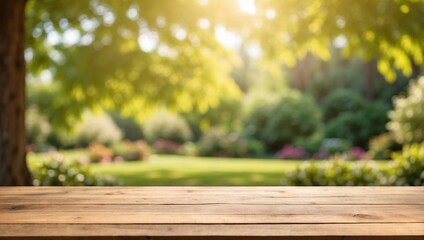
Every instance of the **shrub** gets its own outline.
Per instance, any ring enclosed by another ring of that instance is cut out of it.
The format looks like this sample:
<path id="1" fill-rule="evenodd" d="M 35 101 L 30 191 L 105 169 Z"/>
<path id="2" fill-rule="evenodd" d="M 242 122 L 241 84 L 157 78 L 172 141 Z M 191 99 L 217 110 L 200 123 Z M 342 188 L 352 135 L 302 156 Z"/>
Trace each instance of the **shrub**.
<path id="1" fill-rule="evenodd" d="M 366 101 L 360 94 L 355 91 L 341 88 L 343 89 L 338 89 L 332 92 L 324 98 L 321 104 L 323 112 L 324 121 L 327 122 L 339 116 L 343 113 L 350 112 L 354 112 L 358 111 L 362 109 L 366 106 Z"/>
<path id="2" fill-rule="evenodd" d="M 197 108 L 193 111 L 186 113 L 182 115 L 187 122 L 194 135 L 194 140 L 199 140 L 202 134 L 206 132 L 210 128 L 213 126 L 222 128 L 228 132 L 241 130 L 242 126 L 242 104 L 241 100 L 229 96 L 221 99 L 218 106 L 211 107 L 205 112 L 199 111 Z"/>
<path id="3" fill-rule="evenodd" d="M 393 168 L 389 180 L 389 184 L 403 186 L 401 185 L 420 186 L 424 186 L 424 142 L 420 143 L 413 144 L 409 146 L 404 146 L 401 153 L 395 153 L 392 155 L 393 161 Z"/>
<path id="4" fill-rule="evenodd" d="M 331 155 L 328 151 L 322 150 L 318 150 L 320 151 L 315 152 L 312 156 L 313 159 L 320 160 L 328 159 L 332 156 Z"/>
<path id="5" fill-rule="evenodd" d="M 105 145 L 110 145 L 118 141 L 122 138 L 122 134 L 118 127 L 115 124 L 110 116 L 105 114 L 99 115 L 94 115 L 89 113 L 84 115 L 83 121 L 77 125 L 76 134 L 76 145 L 82 146 L 86 146 L 93 142 Z"/>
<path id="6" fill-rule="evenodd" d="M 393 98 L 394 110 L 389 113 L 390 121 L 387 125 L 389 130 L 394 134 L 396 141 L 402 144 L 407 144 L 420 142 L 424 141 L 424 112 L 423 108 L 424 104 L 424 75 L 416 81 L 412 81 L 409 85 L 406 96 L 400 96 Z"/>
<path id="7" fill-rule="evenodd" d="M 179 152 L 180 144 L 174 141 L 164 139 L 160 139 L 156 141 L 155 141 L 153 145 L 154 150 L 158 153 L 167 154 L 174 154 Z"/>
<path id="8" fill-rule="evenodd" d="M 93 174 L 89 168 L 78 161 L 74 161 L 64 160 L 62 155 L 57 155 L 56 157 L 49 160 L 44 161 L 40 167 L 33 171 L 33 184 L 36 186 L 109 186 L 118 185 L 118 181 L 112 177 L 107 177 L 96 174 Z"/>
<path id="9" fill-rule="evenodd" d="M 211 128 L 204 134 L 200 140 L 199 145 L 199 151 L 200 155 L 207 156 L 211 156 L 215 155 L 219 152 L 222 151 L 222 146 L 221 142 L 225 137 L 226 139 L 227 135 L 224 130 L 218 127 L 214 127 L 212 128 Z"/>
<path id="10" fill-rule="evenodd" d="M 136 160 L 146 160 L 150 157 L 151 153 L 151 149 L 144 141 L 140 140 L 135 142 L 127 141 L 119 142 L 114 144 L 112 147 L 114 159 L 119 159 L 119 157 L 121 157 L 125 160 L 131 161 Z"/>
<path id="11" fill-rule="evenodd" d="M 124 117 L 117 113 L 112 113 L 111 116 L 114 122 L 121 131 L 124 139 L 130 140 L 132 141 L 136 141 L 144 138 L 141 125 L 132 117 Z"/>
<path id="12" fill-rule="evenodd" d="M 351 160 L 363 160 L 368 158 L 367 154 L 365 150 L 359 147 L 353 147 L 348 153 L 348 159 Z"/>
<path id="13" fill-rule="evenodd" d="M 206 156 L 234 157 L 243 157 L 248 154 L 247 141 L 235 133 L 227 133 L 220 128 L 215 127 L 208 130 L 202 137 L 199 144 L 199 151 L 201 155 Z"/>
<path id="14" fill-rule="evenodd" d="M 37 147 L 41 147 L 46 144 L 47 137 L 48 137 L 51 131 L 51 127 L 50 124 L 44 116 L 39 113 L 38 109 L 34 107 L 27 108 L 25 122 L 26 127 L 27 137 L 28 144 L 33 144 L 37 146 Z"/>
<path id="15" fill-rule="evenodd" d="M 144 129 L 145 136 L 150 143 L 154 143 L 158 140 L 167 140 L 175 142 L 179 144 L 183 144 L 185 142 L 190 140 L 192 136 L 191 130 L 183 118 L 169 113 L 163 112 L 159 112 L 145 122 Z"/>
<path id="16" fill-rule="evenodd" d="M 319 109 L 312 98 L 302 95 L 300 92 L 292 90 L 285 93 L 274 100 L 268 100 L 263 103 L 260 102 L 251 104 L 254 105 L 248 114 L 246 126 L 247 131 L 246 135 L 262 142 L 266 145 L 269 150 L 278 150 L 280 147 L 293 142 L 298 138 L 307 137 L 313 135 L 319 128 L 321 124 L 321 114 Z M 259 102 L 263 98 L 258 98 Z"/>
<path id="17" fill-rule="evenodd" d="M 304 149 L 307 152 L 311 155 L 320 151 L 323 144 L 323 139 L 322 134 L 314 134 L 313 136 L 306 138 L 300 138 L 295 141 L 294 146 L 297 147 Z"/>
<path id="18" fill-rule="evenodd" d="M 253 139 L 248 139 L 246 142 L 247 154 L 248 156 L 255 157 L 260 157 L 265 155 L 265 147 L 260 141 Z"/>
<path id="19" fill-rule="evenodd" d="M 389 120 L 388 115 L 390 108 L 388 105 L 380 101 L 376 101 L 374 102 L 368 102 L 367 105 L 359 114 L 362 119 L 361 124 L 362 122 L 362 127 L 359 133 L 359 137 L 358 141 L 361 141 L 368 144 L 369 139 L 382 133 L 387 132 L 386 124 L 387 124 Z M 352 142 L 356 144 L 353 140 Z"/>
<path id="20" fill-rule="evenodd" d="M 88 148 L 89 152 L 89 158 L 91 163 L 95 163 L 102 162 L 104 163 L 113 161 L 112 160 L 113 154 L 112 150 L 101 144 L 95 143 L 91 143 Z"/>
<path id="21" fill-rule="evenodd" d="M 348 140 L 355 145 L 363 147 L 367 147 L 369 139 L 373 136 L 380 134 L 386 131 L 385 126 L 388 120 L 387 115 L 389 108 L 380 102 L 369 102 L 365 107 L 355 112 L 346 112 L 342 113 L 327 123 L 325 127 L 325 136 L 331 138 L 343 138 Z"/>
<path id="22" fill-rule="evenodd" d="M 191 156 L 198 156 L 198 148 L 196 144 L 192 142 L 188 142 L 186 143 L 180 147 L 178 153 L 182 155 Z"/>
<path id="23" fill-rule="evenodd" d="M 325 138 L 327 139 L 323 139 L 322 143 L 321 150 L 329 153 L 330 154 L 343 153 L 348 151 L 352 147 L 350 142 L 344 139 L 336 138 Z"/>
<path id="24" fill-rule="evenodd" d="M 77 137 L 75 131 L 70 131 L 63 129 L 57 129 L 53 128 L 53 129 L 48 137 L 47 141 L 50 145 L 60 149 L 66 149 L 73 148 L 76 146 L 77 142 Z"/>
<path id="25" fill-rule="evenodd" d="M 346 139 L 347 141 L 352 143 L 352 141 L 357 139 L 360 131 L 362 127 L 361 124 L 362 118 L 361 120 L 360 116 L 353 112 L 348 112 L 340 115 L 332 120 L 326 124 L 324 130 L 326 138 L 335 139 Z"/>
<path id="26" fill-rule="evenodd" d="M 283 185 L 304 186 L 364 186 L 381 185 L 382 178 L 380 173 L 373 163 L 373 162 L 364 161 L 358 162 L 351 162 L 343 160 L 333 160 L 323 163 L 312 161 L 307 162 L 293 171 L 286 174 L 286 175 L 283 179 Z"/>
<path id="27" fill-rule="evenodd" d="M 307 152 L 301 148 L 299 147 L 294 147 L 290 145 L 285 145 L 281 150 L 276 153 L 276 158 L 283 159 L 304 159 L 306 156 L 307 158 Z"/>
<path id="28" fill-rule="evenodd" d="M 322 104 L 321 104 L 326 125 L 325 126 L 325 136 L 328 138 L 343 138 L 348 140 L 355 145 L 366 148 L 369 140 L 373 136 L 380 134 L 386 131 L 385 125 L 388 121 L 387 113 L 389 110 L 389 106 L 380 101 L 370 102 L 355 91 L 346 89 L 338 89 L 331 93 L 323 99 Z"/>
<path id="29" fill-rule="evenodd" d="M 83 115 L 82 121 L 77 124 L 72 131 L 65 131 L 64 129 L 58 130 L 60 129 L 55 130 L 49 138 L 53 145 L 60 148 L 82 147 L 86 147 L 91 143 L 96 143 L 104 145 L 110 145 L 122 139 L 122 134 L 119 128 L 115 124 L 109 115 L 103 114 L 99 115 L 95 115 L 91 113 L 87 113 Z"/>
<path id="30" fill-rule="evenodd" d="M 371 159 L 390 159 L 390 155 L 392 151 L 395 151 L 400 150 L 400 145 L 396 143 L 394 139 L 391 134 L 387 133 L 384 133 L 375 137 L 370 140 L 369 145 L 368 157 Z"/>

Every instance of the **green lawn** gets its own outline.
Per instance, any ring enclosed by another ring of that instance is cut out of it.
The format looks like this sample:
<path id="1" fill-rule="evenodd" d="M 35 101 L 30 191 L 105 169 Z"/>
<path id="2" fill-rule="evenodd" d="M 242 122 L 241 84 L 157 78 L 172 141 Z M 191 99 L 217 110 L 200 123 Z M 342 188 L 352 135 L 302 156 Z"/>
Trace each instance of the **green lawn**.
<path id="1" fill-rule="evenodd" d="M 292 170 L 301 162 L 297 161 L 260 159 L 235 159 L 213 158 L 175 156 L 167 156 L 161 155 L 148 161 L 142 162 L 130 162 L 123 164 L 109 164 L 111 165 L 99 164 L 93 165 L 93 170 L 105 174 L 113 175 L 123 179 L 125 185 L 279 185 L 284 172 Z"/>
<path id="2" fill-rule="evenodd" d="M 280 185 L 281 179 L 285 172 L 290 171 L 306 161 L 290 160 L 260 159 L 242 159 L 220 158 L 193 157 L 166 155 L 158 155 L 147 161 L 138 161 L 121 163 L 103 164 L 92 164 L 92 170 L 101 174 L 112 175 L 122 180 L 124 185 L 131 186 L 154 185 L 224 185 L 222 186 L 236 185 L 253 186 L 258 185 Z M 36 167 L 37 163 L 46 158 L 46 154 L 29 154 L 28 157 L 30 168 Z M 377 161 L 377 166 L 383 170 L 387 170 L 389 166 L 387 161 Z M 71 151 L 64 154 L 70 158 L 77 157 L 85 152 Z"/>

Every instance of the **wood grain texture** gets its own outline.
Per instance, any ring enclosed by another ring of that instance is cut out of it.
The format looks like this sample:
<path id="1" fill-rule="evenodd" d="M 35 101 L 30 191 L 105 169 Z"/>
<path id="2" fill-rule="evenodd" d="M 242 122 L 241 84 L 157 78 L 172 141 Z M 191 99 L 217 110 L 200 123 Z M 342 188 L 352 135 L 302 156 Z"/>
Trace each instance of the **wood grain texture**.
<path id="1" fill-rule="evenodd" d="M 83 237 L 87 239 L 132 239 L 265 239 L 417 239 L 424 240 L 424 187 L 94 187 L 0 187 L 0 238 L 23 238 L 30 237 L 56 239 Z"/>
<path id="2" fill-rule="evenodd" d="M 315 236 L 309 237 L 287 236 L 261 236 L 257 237 L 247 236 L 182 236 L 184 237 L 176 236 L 135 236 L 95 237 L 65 237 L 59 236 L 61 237 L 11 237 L 5 239 L 22 240 L 36 240 L 40 239 L 55 240 L 70 240 L 74 239 L 89 240 L 152 240 L 217 240 L 424 240 L 424 237 L 410 236 L 395 236 L 397 237 L 389 236 L 342 236 L 344 237 L 336 236 Z"/>
<path id="3" fill-rule="evenodd" d="M 164 223 L 181 224 L 209 224 L 226 223 L 230 224 L 281 223 L 291 224 L 296 223 L 399 223 L 406 222 L 417 223 L 424 222 L 424 205 L 404 205 L 400 209 L 399 205 L 377 205 L 373 206 L 365 205 L 248 205 L 240 206 L 236 204 L 225 205 L 215 204 L 193 205 L 74 205 L 13 205 L 1 204 L 0 209 L 0 223 L 85 223 L 99 223 L 158 224 Z"/>
<path id="4" fill-rule="evenodd" d="M 75 224 L 0 224 L 0 231 L 4 236 L 17 237 L 40 235 L 48 237 L 59 236 L 69 237 L 74 235 L 76 231 L 82 236 L 90 237 L 97 236 L 201 236 L 263 236 L 315 236 L 319 235 L 324 236 L 383 236 L 398 235 L 403 232 L 407 231 L 409 236 L 415 236 L 424 235 L 424 224 L 420 223 L 404 224 L 406 223 L 397 224 L 389 223 L 387 224 L 370 224 L 298 224 L 294 225 L 264 224 L 231 225 L 219 224 L 152 224 L 148 225 L 126 224 L 105 224 L 97 225 Z"/>
<path id="5" fill-rule="evenodd" d="M 312 187 L 293 188 L 289 187 L 144 187 L 140 188 L 128 187 L 110 187 L 94 188 L 74 187 L 70 188 L 52 187 L 41 187 L 21 188 L 0 188 L 0 204 L 83 204 L 89 205 L 106 204 L 172 204 L 176 205 L 181 204 L 237 204 L 241 205 L 248 204 L 259 204 L 263 205 L 272 204 L 299 205 L 372 205 L 424 205 L 424 188 L 410 187 L 395 188 L 381 187 L 377 188 L 357 187 L 352 187 L 347 191 L 343 191 L 337 187 L 322 188 Z M 48 195 L 48 198 L 42 197 Z"/>

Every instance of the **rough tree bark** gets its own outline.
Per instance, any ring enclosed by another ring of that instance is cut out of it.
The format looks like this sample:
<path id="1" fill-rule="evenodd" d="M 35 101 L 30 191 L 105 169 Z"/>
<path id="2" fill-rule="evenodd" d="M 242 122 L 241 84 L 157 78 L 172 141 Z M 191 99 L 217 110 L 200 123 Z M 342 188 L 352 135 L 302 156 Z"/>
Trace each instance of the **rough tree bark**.
<path id="1" fill-rule="evenodd" d="M 25 125 L 24 121 L 25 107 L 25 72 L 24 49 L 24 18 L 25 0 L 1 0 L 0 3 L 0 185 L 31 185 L 31 179 L 30 173 L 26 164 L 26 153 L 25 149 L 26 143 Z"/>

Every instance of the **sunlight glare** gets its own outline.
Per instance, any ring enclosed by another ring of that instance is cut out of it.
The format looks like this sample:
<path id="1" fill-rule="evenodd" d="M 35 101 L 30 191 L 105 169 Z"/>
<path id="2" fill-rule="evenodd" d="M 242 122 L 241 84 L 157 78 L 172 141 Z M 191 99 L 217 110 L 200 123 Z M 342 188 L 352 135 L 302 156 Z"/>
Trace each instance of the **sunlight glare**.
<path id="1" fill-rule="evenodd" d="M 333 45 L 337 48 L 344 48 L 347 44 L 347 40 L 345 36 L 341 35 L 337 37 L 336 37 L 333 42 Z"/>
<path id="2" fill-rule="evenodd" d="M 147 52 L 152 52 L 157 47 L 158 43 L 158 37 L 157 33 L 153 32 L 149 31 L 151 32 L 145 32 L 141 34 L 140 35 L 138 38 L 138 43 L 142 51 Z"/>
<path id="3" fill-rule="evenodd" d="M 215 36 L 218 41 L 219 42 L 223 45 L 228 48 L 238 49 L 241 45 L 242 41 L 241 37 L 232 32 L 228 31 L 223 25 L 218 25 L 215 29 Z"/>
<path id="4" fill-rule="evenodd" d="M 256 12 L 255 0 L 239 0 L 239 4 L 240 8 L 243 12 L 245 12 L 251 15 L 254 15 Z"/>
<path id="5" fill-rule="evenodd" d="M 265 13 L 265 16 L 269 19 L 274 19 L 276 17 L 276 13 L 274 9 L 267 9 Z"/>

